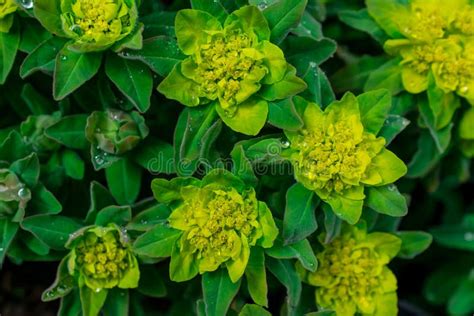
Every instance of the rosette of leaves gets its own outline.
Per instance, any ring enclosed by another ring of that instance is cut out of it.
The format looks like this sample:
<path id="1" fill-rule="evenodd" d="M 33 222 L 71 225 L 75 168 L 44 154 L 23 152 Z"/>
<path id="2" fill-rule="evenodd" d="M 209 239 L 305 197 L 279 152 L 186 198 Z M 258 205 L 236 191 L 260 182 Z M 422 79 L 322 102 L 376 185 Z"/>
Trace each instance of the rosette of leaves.
<path id="1" fill-rule="evenodd" d="M 149 130 L 145 123 L 144 118 L 137 112 L 133 111 L 129 113 L 120 110 L 112 109 L 108 109 L 102 112 L 96 111 L 89 116 L 85 127 L 85 135 L 87 139 L 91 144 L 91 158 L 96 170 L 105 168 L 133 149 L 148 136 Z"/>
<path id="2" fill-rule="evenodd" d="M 166 294 L 166 289 L 161 277 L 156 272 L 151 265 L 141 266 L 131 248 L 134 231 L 140 229 L 141 220 L 132 219 L 132 208 L 128 206 L 116 206 L 116 202 L 110 192 L 98 182 L 92 182 L 90 188 L 90 207 L 83 222 L 75 218 L 56 215 L 41 215 L 28 218 L 22 225 L 44 243 L 62 254 L 55 281 L 42 295 L 43 302 L 61 298 L 60 314 L 82 313 L 84 315 L 94 316 L 104 313 L 108 315 L 129 314 L 129 303 L 138 305 L 143 296 L 161 297 Z M 145 215 L 151 212 L 156 216 L 156 206 L 149 203 L 136 210 Z M 137 291 L 133 296 L 128 295 L 131 288 Z M 140 278 L 140 274 L 147 275 L 144 279 Z M 162 213 L 167 214 L 165 210 L 160 209 Z M 125 229 L 130 225 L 130 230 Z"/>
<path id="3" fill-rule="evenodd" d="M 0 146 L 0 228 L 1 232 L 0 245 L 0 265 L 3 261 L 8 254 L 13 261 L 20 262 L 26 257 L 35 257 L 47 255 L 50 249 L 28 233 L 19 229 L 24 219 L 39 214 L 57 214 L 62 210 L 62 206 L 52 193 L 40 182 L 40 164 L 36 154 L 30 152 L 28 147 L 17 132 L 13 130 Z M 20 251 L 23 247 L 26 251 Z"/>
<path id="4" fill-rule="evenodd" d="M 268 111 L 268 102 L 283 99 L 303 91 L 306 87 L 306 83 L 296 76 L 296 69 L 287 62 L 281 49 L 270 42 L 271 30 L 265 17 L 256 6 L 245 6 L 230 14 L 223 23 L 216 17 L 204 11 L 192 9 L 179 11 L 176 17 L 175 28 L 179 48 L 188 57 L 176 65 L 171 72 L 159 85 L 158 90 L 168 98 L 176 100 L 189 107 L 194 107 L 208 104 L 231 129 L 249 135 L 257 135 L 266 122 Z"/>
<path id="5" fill-rule="evenodd" d="M 24 61 L 20 71 L 21 77 L 26 77 L 38 71 L 53 75 L 53 95 L 56 100 L 61 100 L 76 90 L 96 75 L 101 67 L 103 56 L 106 55 L 105 66 L 105 71 L 108 77 L 119 91 L 138 109 L 143 112 L 149 109 L 153 78 L 148 68 L 142 62 L 123 59 L 118 53 L 126 49 L 137 50 L 142 48 L 142 40 L 143 24 L 138 22 L 138 3 L 134 0 L 92 1 L 94 0 L 48 1 L 35 1 L 34 10 L 34 15 L 48 31 L 56 35 L 38 46 Z"/>
<path id="6" fill-rule="evenodd" d="M 470 2 L 463 0 L 447 2 L 441 1 L 423 1 L 413 0 L 403 3 L 392 1 L 366 0 L 367 8 L 359 11 L 345 11 L 340 14 L 342 21 L 357 29 L 367 32 L 383 46 L 390 58 L 361 58 L 360 62 L 350 65 L 336 77 L 335 84 L 342 83 L 356 72 L 370 74 L 362 76 L 365 91 L 380 88 L 386 88 L 399 97 L 399 107 L 396 111 L 402 114 L 418 108 L 421 132 L 418 149 L 412 160 L 408 174 L 413 177 L 425 175 L 434 167 L 448 149 L 452 138 L 453 125 L 460 122 L 453 120 L 455 111 L 464 104 L 467 108 L 472 105 L 474 79 L 472 75 L 474 64 L 472 50 L 473 18 L 474 8 Z M 466 142 L 462 142 L 461 148 L 468 156 L 471 149 L 466 149 Z M 461 134 L 461 138 L 470 139 L 469 135 Z"/>

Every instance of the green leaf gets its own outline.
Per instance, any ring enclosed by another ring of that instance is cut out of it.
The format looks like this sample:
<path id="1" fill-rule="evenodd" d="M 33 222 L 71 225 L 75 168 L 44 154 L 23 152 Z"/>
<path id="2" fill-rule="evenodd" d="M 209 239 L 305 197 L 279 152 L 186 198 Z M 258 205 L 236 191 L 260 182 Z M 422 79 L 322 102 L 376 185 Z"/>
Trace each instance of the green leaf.
<path id="1" fill-rule="evenodd" d="M 86 149 L 88 146 L 88 142 L 85 136 L 85 128 L 87 120 L 87 114 L 81 114 L 79 115 L 75 115 L 67 116 L 59 120 L 58 122 L 47 128 L 45 132 L 47 136 L 70 148 L 75 149 Z"/>
<path id="2" fill-rule="evenodd" d="M 271 316 L 271 313 L 270 313 L 262 307 L 257 305 L 251 304 L 246 304 L 242 309 L 239 314 L 239 316 Z"/>
<path id="3" fill-rule="evenodd" d="M 424 295 L 429 302 L 437 305 L 446 304 L 449 299 L 455 291 L 459 284 L 468 277 L 472 268 L 472 263 L 468 261 L 457 261 L 451 260 L 448 264 L 444 264 L 429 275 L 424 285 L 423 292 Z"/>
<path id="4" fill-rule="evenodd" d="M 209 160 L 210 151 L 222 128 L 222 122 L 218 120 L 216 111 L 214 106 L 211 105 L 206 107 L 192 108 L 187 108 L 183 110 L 179 117 L 176 127 L 174 137 L 176 172 L 181 176 L 188 175 L 192 175 L 198 166 L 199 160 L 203 159 Z"/>
<path id="5" fill-rule="evenodd" d="M 228 15 L 228 13 L 222 4 L 218 0 L 211 2 L 207 0 L 191 0 L 191 5 L 193 9 L 207 12 L 218 19 L 222 24 L 223 24 L 225 20 Z"/>
<path id="6" fill-rule="evenodd" d="M 24 158 L 20 159 L 16 161 L 10 166 L 10 170 L 20 177 L 20 178 L 28 187 L 33 188 L 38 182 L 40 174 L 40 166 L 38 158 L 36 154 L 37 153 L 33 153 L 28 156 Z"/>
<path id="7" fill-rule="evenodd" d="M 386 56 L 367 56 L 365 55 L 355 61 L 351 61 L 348 65 L 334 73 L 331 78 L 331 82 L 336 92 L 343 94 L 347 91 L 362 91 L 365 83 L 372 72 L 384 64 L 388 60 Z"/>
<path id="8" fill-rule="evenodd" d="M 95 221 L 95 225 L 100 226 L 106 226 L 111 223 L 114 223 L 120 226 L 125 225 L 130 221 L 132 216 L 131 209 L 129 206 L 109 206 L 104 208 L 98 212 Z"/>
<path id="9" fill-rule="evenodd" d="M 399 65 L 401 61 L 400 58 L 396 58 L 390 60 L 375 70 L 371 72 L 364 87 L 364 91 L 368 91 L 380 89 L 386 89 L 390 91 L 393 96 L 404 90 L 401 77 L 401 66 Z"/>
<path id="10" fill-rule="evenodd" d="M 105 68 L 106 74 L 115 85 L 132 103 L 141 113 L 146 112 L 150 106 L 150 100 L 153 88 L 153 80 L 152 75 L 148 67 L 139 61 L 129 60 L 120 57 L 114 54 L 109 54 L 106 59 Z"/>
<path id="11" fill-rule="evenodd" d="M 335 101 L 335 96 L 330 83 L 324 71 L 323 72 L 319 66 L 310 63 L 310 64 L 306 72 L 303 76 L 303 78 L 307 84 L 308 88 L 300 95 L 310 101 L 314 102 L 322 107 L 326 107 L 334 101 Z"/>
<path id="12" fill-rule="evenodd" d="M 292 261 L 288 260 L 280 260 L 274 259 L 270 257 L 266 259 L 266 264 L 270 272 L 286 287 L 287 291 L 287 297 L 286 301 L 288 310 L 288 315 L 294 315 L 301 298 L 302 286 L 300 277 L 298 274 Z"/>
<path id="13" fill-rule="evenodd" d="M 420 115 L 423 121 L 427 126 L 431 136 L 433 139 L 437 149 L 440 154 L 443 154 L 447 149 L 450 143 L 451 139 L 451 131 L 453 127 L 453 123 L 449 123 L 442 128 L 443 129 L 438 129 L 436 125 L 437 123 L 429 103 L 424 97 L 418 103 Z"/>
<path id="14" fill-rule="evenodd" d="M 366 189 L 367 199 L 366 197 L 365 203 L 367 206 L 381 214 L 385 214 L 390 216 L 397 217 L 405 216 L 408 212 L 408 208 L 406 198 L 400 194 L 396 186 L 392 184 L 378 187 L 370 187 Z"/>
<path id="15" fill-rule="evenodd" d="M 322 27 L 320 22 L 314 18 L 307 9 L 303 14 L 300 24 L 295 28 L 291 32 L 296 35 L 301 37 L 306 36 L 313 38 L 315 40 L 319 40 L 323 38 Z"/>
<path id="16" fill-rule="evenodd" d="M 67 263 L 69 256 L 64 257 L 59 264 L 55 280 L 53 284 L 47 289 L 43 293 L 41 298 L 43 302 L 47 302 L 63 297 L 67 295 L 74 289 L 75 285 L 75 281 L 73 277 L 68 270 Z"/>
<path id="17" fill-rule="evenodd" d="M 62 164 L 64 168 L 66 175 L 76 180 L 82 180 L 84 176 L 85 166 L 84 162 L 79 155 L 74 151 L 66 149 L 62 154 Z"/>
<path id="18" fill-rule="evenodd" d="M 116 203 L 114 199 L 110 193 L 106 188 L 96 181 L 92 181 L 90 187 L 90 207 L 87 214 L 86 219 L 86 224 L 91 224 L 94 222 L 98 212 L 107 206 L 112 205 Z"/>
<path id="19" fill-rule="evenodd" d="M 442 89 L 437 87 L 435 80 L 432 74 L 430 73 L 427 93 L 428 97 L 428 103 L 429 107 L 426 107 L 426 103 L 420 104 L 420 112 L 429 128 L 434 130 L 434 131 L 442 129 L 450 123 L 456 110 L 461 106 L 460 98 L 454 93 L 445 93 Z"/>
<path id="20" fill-rule="evenodd" d="M 146 231 L 158 224 L 162 224 L 166 222 L 168 218 L 171 213 L 171 209 L 167 205 L 163 204 L 157 204 L 139 212 L 132 220 L 127 226 L 127 230 Z"/>
<path id="21" fill-rule="evenodd" d="M 33 214 L 41 214 L 45 215 L 50 214 L 56 214 L 62 211 L 62 206 L 60 203 L 52 193 L 45 187 L 41 183 L 32 190 L 32 200 L 29 202 L 28 209 L 31 209 Z"/>
<path id="22" fill-rule="evenodd" d="M 270 101 L 280 100 L 297 94 L 301 92 L 307 88 L 306 84 L 303 80 L 296 76 L 296 70 L 293 66 L 289 65 L 288 66 L 286 73 L 284 77 L 281 81 L 277 82 L 272 85 L 267 85 L 263 87 L 259 93 L 265 100 Z"/>
<path id="23" fill-rule="evenodd" d="M 18 25 L 15 22 L 13 26 L 8 33 L 0 32 L 0 85 L 4 84 L 13 66 L 19 46 L 20 42 L 20 34 Z"/>
<path id="24" fill-rule="evenodd" d="M 82 315 L 81 308 L 81 301 L 79 296 L 79 292 L 77 290 L 73 290 L 70 294 L 62 298 L 58 313 L 58 316 L 78 316 Z"/>
<path id="25" fill-rule="evenodd" d="M 123 158 L 114 163 L 106 169 L 106 177 L 109 189 L 116 201 L 121 205 L 128 205 L 133 204 L 139 195 L 141 186 L 142 170 L 130 160 L 126 158 Z"/>
<path id="26" fill-rule="evenodd" d="M 159 224 L 155 226 L 155 227 L 139 237 L 137 239 L 134 244 L 134 250 L 137 254 L 154 258 L 168 257 L 171 256 L 172 250 L 179 237 L 182 235 L 182 231 L 174 229 L 170 227 L 165 224 Z"/>
<path id="27" fill-rule="evenodd" d="M 277 239 L 277 241 L 273 247 L 265 251 L 267 255 L 276 259 L 298 259 L 304 268 L 310 271 L 315 272 L 317 268 L 318 264 L 317 260 L 309 242 L 307 239 L 304 239 L 292 244 L 287 245 L 283 245 L 282 241 Z"/>
<path id="28" fill-rule="evenodd" d="M 57 110 L 57 106 L 52 100 L 45 97 L 41 94 L 30 84 L 25 84 L 22 89 L 21 96 L 22 99 L 27 105 L 33 115 L 49 114 Z"/>
<path id="29" fill-rule="evenodd" d="M 240 280 L 233 284 L 224 268 L 220 268 L 213 272 L 206 272 L 202 278 L 202 287 L 204 300 L 206 307 L 206 316 L 215 316 L 226 315 L 228 309 L 234 297 L 238 292 L 240 285 Z"/>
<path id="30" fill-rule="evenodd" d="M 121 53 L 124 58 L 141 61 L 150 67 L 155 72 L 164 77 L 170 73 L 174 66 L 186 58 L 186 56 L 181 52 L 175 38 L 164 36 L 158 36 L 144 40 L 142 49 L 138 50 L 128 50 Z"/>
<path id="31" fill-rule="evenodd" d="M 51 248 L 57 250 L 64 250 L 64 244 L 69 240 L 70 235 L 82 227 L 81 224 L 71 218 L 63 216 L 38 215 L 25 218 L 21 224 L 22 228 L 29 231 Z"/>
<path id="32" fill-rule="evenodd" d="M 403 36 L 399 30 L 399 20 L 401 16 L 405 11 L 401 1 L 393 0 L 366 0 L 366 5 L 368 9 L 369 14 L 373 17 L 379 26 L 383 28 L 386 33 L 392 38 L 398 38 Z"/>
<path id="33" fill-rule="evenodd" d="M 242 144 L 237 143 L 232 150 L 231 155 L 233 161 L 232 170 L 233 173 L 245 182 L 252 186 L 256 185 L 258 181 L 253 169 L 253 165 L 249 159 L 246 155 L 245 150 Z"/>
<path id="34" fill-rule="evenodd" d="M 55 100 L 61 100 L 73 92 L 94 76 L 98 71 L 100 67 L 102 58 L 102 54 L 98 53 L 79 53 L 71 51 L 67 48 L 63 48 L 56 57 L 55 69 L 54 73 L 53 94 Z"/>
<path id="35" fill-rule="evenodd" d="M 470 251 L 474 251 L 474 225 L 465 220 L 465 222 L 460 225 L 445 225 L 431 229 L 430 233 L 431 232 L 436 242 L 446 247 Z"/>
<path id="36" fill-rule="evenodd" d="M 50 248 L 43 242 L 37 238 L 32 234 L 22 231 L 19 236 L 19 237 L 16 238 L 21 238 L 21 242 L 33 253 L 40 256 L 46 256 L 50 253 Z"/>
<path id="37" fill-rule="evenodd" d="M 268 293 L 268 289 L 267 282 L 265 266 L 265 258 L 263 248 L 259 247 L 253 247 L 251 250 L 249 260 L 245 272 L 247 283 L 248 290 L 253 301 L 258 304 L 264 306 L 268 306 L 268 301 L 267 297 Z"/>
<path id="38" fill-rule="evenodd" d="M 403 117 L 398 115 L 394 115 L 390 114 L 385 121 L 379 133 L 379 136 L 384 137 L 386 141 L 386 146 L 388 146 L 398 134 L 402 132 L 410 123 L 410 121 Z"/>
<path id="39" fill-rule="evenodd" d="M 12 130 L 4 141 L 0 147 L 0 161 L 3 161 L 11 163 L 26 156 L 30 154 L 30 151 L 23 140 L 20 134 L 16 130 Z"/>
<path id="40" fill-rule="evenodd" d="M 463 315 L 470 314 L 474 312 L 474 299 L 472 293 L 474 293 L 474 279 L 471 275 L 469 277 L 461 281 L 461 283 L 451 297 L 448 303 L 448 310 L 451 314 L 456 315 Z"/>
<path id="41" fill-rule="evenodd" d="M 324 224 L 326 235 L 325 233 L 325 238 L 324 243 L 328 243 L 332 241 L 335 237 L 339 236 L 341 229 L 342 224 L 342 220 L 335 214 L 331 207 L 327 204 L 323 204 L 322 207 L 324 214 Z"/>
<path id="42" fill-rule="evenodd" d="M 104 316 L 129 316 L 129 293 L 128 289 L 123 289 L 115 288 L 108 291 L 107 298 L 105 302 L 103 307 L 102 312 Z"/>
<path id="43" fill-rule="evenodd" d="M 302 240 L 314 232 L 318 227 L 315 216 L 315 210 L 319 202 L 315 197 L 314 192 L 308 190 L 301 184 L 297 183 L 288 189 L 286 196 L 286 205 L 283 223 L 283 238 L 285 244 L 292 244 L 301 240 Z"/>
<path id="44" fill-rule="evenodd" d="M 363 31 L 367 33 L 378 42 L 383 45 L 389 38 L 384 31 L 369 15 L 367 9 L 363 9 L 358 11 L 346 10 L 339 12 L 339 17 L 341 21 L 354 28 L 358 30 Z"/>
<path id="45" fill-rule="evenodd" d="M 35 16 L 46 29 L 52 33 L 61 36 L 65 35 L 62 29 L 61 12 L 61 0 L 35 0 L 33 8 Z"/>
<path id="46" fill-rule="evenodd" d="M 358 100 L 362 124 L 364 125 L 364 129 L 370 133 L 377 135 L 382 127 L 389 113 L 392 106 L 392 102 L 390 92 L 384 89 L 367 92 L 356 97 Z"/>
<path id="47" fill-rule="evenodd" d="M 397 256 L 405 259 L 412 259 L 418 255 L 423 252 L 431 245 L 433 237 L 428 233 L 420 231 L 400 231 L 402 232 L 397 232 L 397 236 L 402 240 L 402 244 L 401 249 Z"/>
<path id="48" fill-rule="evenodd" d="M 277 44 L 281 43 L 287 35 L 293 28 L 297 27 L 301 20 L 303 13 L 308 2 L 307 0 L 289 0 L 285 1 L 279 1 L 263 10 L 263 13 L 269 24 L 271 31 L 271 41 Z"/>
<path id="49" fill-rule="evenodd" d="M 54 71 L 56 61 L 56 57 L 65 44 L 66 40 L 60 37 L 52 37 L 42 43 L 31 52 L 24 60 L 21 66 L 20 71 L 20 77 L 25 78 L 36 72 L 40 71 L 52 75 Z"/>
<path id="50" fill-rule="evenodd" d="M 80 292 L 80 297 L 83 315 L 84 316 L 98 316 L 105 302 L 107 297 L 108 291 L 107 289 L 103 289 L 97 292 L 84 285 L 79 288 Z"/>
<path id="51" fill-rule="evenodd" d="M 133 157 L 134 161 L 154 175 L 162 173 L 167 174 L 171 174 L 175 172 L 174 151 L 173 146 L 165 142 L 153 137 L 148 136 L 145 140 L 134 152 Z"/>
<path id="52" fill-rule="evenodd" d="M 292 98 L 288 98 L 286 99 L 274 102 L 269 102 L 269 107 L 268 122 L 274 126 L 281 129 L 292 131 L 298 130 L 303 127 L 304 123 L 300 113 L 296 110 L 295 105 Z"/>
<path id="53" fill-rule="evenodd" d="M 0 218 L 0 269 L 3 264 L 3 263 L 5 256 L 9 249 L 11 243 L 17 232 L 19 227 L 18 223 L 12 222 L 9 218 L 3 217 L 5 218 Z"/>
<path id="54" fill-rule="evenodd" d="M 140 274 L 147 277 L 141 277 L 139 281 L 139 286 L 137 290 L 141 293 L 147 296 L 157 298 L 165 297 L 167 293 L 167 290 L 162 277 L 159 272 L 156 266 L 150 265 L 140 265 Z"/>
<path id="55" fill-rule="evenodd" d="M 288 37 L 286 41 L 283 44 L 286 58 L 289 63 L 296 67 L 298 74 L 305 74 L 310 66 L 317 66 L 319 65 L 331 57 L 335 53 L 337 46 L 334 41 L 326 38 L 317 41 L 309 37 Z"/>
<path id="56" fill-rule="evenodd" d="M 440 154 L 433 139 L 428 131 L 424 131 L 421 135 L 418 140 L 417 151 L 408 165 L 407 177 L 412 178 L 422 177 L 429 173 L 437 164 L 441 158 Z"/>

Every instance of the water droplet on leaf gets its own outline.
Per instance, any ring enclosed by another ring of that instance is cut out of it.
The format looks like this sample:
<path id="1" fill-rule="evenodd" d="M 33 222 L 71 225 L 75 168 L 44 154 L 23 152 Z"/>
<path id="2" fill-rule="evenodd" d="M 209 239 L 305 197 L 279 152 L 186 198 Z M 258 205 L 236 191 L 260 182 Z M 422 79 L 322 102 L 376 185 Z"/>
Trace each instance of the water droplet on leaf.
<path id="1" fill-rule="evenodd" d="M 21 0 L 20 2 L 23 8 L 24 7 L 25 9 L 29 9 L 33 8 L 34 5 L 33 0 Z"/>

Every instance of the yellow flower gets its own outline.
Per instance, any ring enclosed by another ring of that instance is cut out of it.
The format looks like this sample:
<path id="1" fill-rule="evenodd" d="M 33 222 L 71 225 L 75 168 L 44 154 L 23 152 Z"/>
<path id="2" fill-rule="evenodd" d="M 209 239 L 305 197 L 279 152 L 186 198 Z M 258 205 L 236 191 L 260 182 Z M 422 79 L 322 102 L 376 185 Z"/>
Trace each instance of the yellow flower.
<path id="1" fill-rule="evenodd" d="M 365 197 L 364 190 L 365 186 L 380 186 L 392 183 L 402 176 L 406 171 L 406 167 L 402 161 L 385 148 L 385 139 L 377 136 L 374 132 L 379 121 L 371 122 L 366 121 L 364 126 L 361 116 L 361 108 L 367 108 L 367 104 L 360 104 L 357 98 L 353 94 L 347 93 L 342 99 L 331 104 L 324 111 L 317 105 L 295 97 L 296 102 L 306 106 L 303 117 L 305 126 L 297 132 L 289 131 L 284 131 L 291 143 L 290 147 L 284 155 L 288 156 L 294 168 L 295 178 L 308 189 L 316 192 L 321 199 L 330 205 L 336 214 L 350 223 L 356 223 L 360 216 Z"/>
<path id="2" fill-rule="evenodd" d="M 247 266 L 251 250 L 255 246 L 266 248 L 271 247 L 277 235 L 278 231 L 270 211 L 265 203 L 257 200 L 255 190 L 243 183 L 241 179 L 224 170 L 216 169 L 205 176 L 202 181 L 192 178 L 176 178 L 170 181 L 158 178 L 153 181 L 152 188 L 155 196 L 160 202 L 172 205 L 173 211 L 168 219 L 170 227 L 180 233 L 171 253 L 170 273 L 171 279 L 175 281 L 185 281 L 191 279 L 196 275 L 217 270 L 221 265 L 225 264 L 232 282 L 237 282 L 242 276 Z"/>
<path id="3" fill-rule="evenodd" d="M 341 235 L 325 246 L 323 251 L 318 254 L 319 267 L 316 272 L 309 272 L 298 265 L 298 270 L 303 277 L 304 281 L 316 287 L 316 303 L 320 308 L 334 310 L 338 316 L 351 316 L 356 314 L 388 316 L 397 315 L 397 283 L 396 278 L 386 265 L 400 251 L 401 241 L 397 236 L 385 233 L 366 233 L 365 223 L 355 226 L 345 225 Z"/>

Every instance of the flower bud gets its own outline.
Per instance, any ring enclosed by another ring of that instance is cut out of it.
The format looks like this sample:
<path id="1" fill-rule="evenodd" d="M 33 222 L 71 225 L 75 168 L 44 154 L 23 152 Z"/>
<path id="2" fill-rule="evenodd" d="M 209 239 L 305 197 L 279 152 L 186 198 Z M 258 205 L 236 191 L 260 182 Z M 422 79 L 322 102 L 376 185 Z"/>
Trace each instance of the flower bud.
<path id="1" fill-rule="evenodd" d="M 26 207 L 28 202 L 31 198 L 31 193 L 29 189 L 22 183 L 16 174 L 11 171 L 7 169 L 0 169 L 0 217 L 14 215 L 17 210 L 24 210 Z"/>
<path id="2" fill-rule="evenodd" d="M 104 112 L 94 112 L 88 117 L 86 128 L 86 137 L 92 145 L 109 154 L 120 155 L 134 148 L 142 140 L 147 136 L 149 131 L 144 119 L 138 112 L 127 113 L 119 110 L 109 109 Z"/>
<path id="3" fill-rule="evenodd" d="M 22 136 L 26 138 L 36 152 L 41 153 L 54 151 L 60 147 L 60 144 L 56 141 L 50 138 L 45 134 L 45 130 L 50 126 L 56 123 L 59 119 L 59 112 L 58 115 L 48 115 L 30 116 L 26 121 L 21 124 L 21 132 Z"/>

